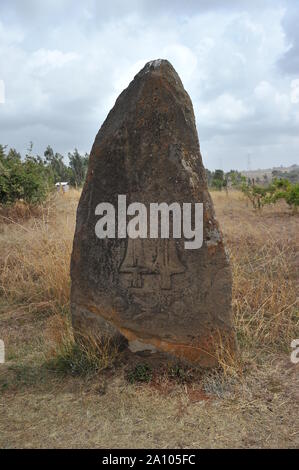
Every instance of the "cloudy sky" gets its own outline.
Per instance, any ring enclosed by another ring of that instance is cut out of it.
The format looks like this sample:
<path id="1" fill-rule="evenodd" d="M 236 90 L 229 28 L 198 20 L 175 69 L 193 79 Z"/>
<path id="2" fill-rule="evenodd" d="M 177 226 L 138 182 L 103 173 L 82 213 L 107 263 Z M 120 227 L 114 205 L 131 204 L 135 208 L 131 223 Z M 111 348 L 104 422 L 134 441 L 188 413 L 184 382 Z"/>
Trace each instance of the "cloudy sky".
<path id="1" fill-rule="evenodd" d="M 30 141 L 34 141 L 34 150 L 41 154 L 49 143 L 56 151 L 65 154 L 76 146 L 80 151 L 89 152 L 96 133 L 118 95 L 129 83 L 146 61 L 158 58 L 167 58 L 177 70 L 193 102 L 204 163 L 210 169 L 250 169 L 299 163 L 299 0 L 86 0 L 0 0 L 0 143 L 14 147 L 24 155 Z M 3 83 L 5 87 L 5 103 L 3 99 Z"/>

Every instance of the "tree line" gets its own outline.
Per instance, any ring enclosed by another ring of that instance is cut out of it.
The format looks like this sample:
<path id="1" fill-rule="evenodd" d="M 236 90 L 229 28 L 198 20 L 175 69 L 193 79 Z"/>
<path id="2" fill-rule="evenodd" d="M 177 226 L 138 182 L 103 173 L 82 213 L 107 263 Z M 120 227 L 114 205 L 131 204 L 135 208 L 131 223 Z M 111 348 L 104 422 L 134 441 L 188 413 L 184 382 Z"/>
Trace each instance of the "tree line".
<path id="1" fill-rule="evenodd" d="M 265 173 L 264 175 L 254 178 L 250 178 L 245 176 L 240 172 L 236 170 L 230 170 L 229 172 L 225 172 L 221 169 L 217 169 L 213 171 L 206 169 L 206 176 L 209 188 L 220 190 L 230 187 L 237 188 L 241 189 L 241 186 L 245 184 L 250 185 L 255 185 L 265 187 L 275 180 L 286 180 L 292 184 L 299 183 L 299 166 L 294 164 L 290 171 L 277 170 L 273 170 L 270 177 Z"/>
<path id="2" fill-rule="evenodd" d="M 48 193 L 54 189 L 57 182 L 66 182 L 70 185 L 77 188 L 82 186 L 86 175 L 89 157 L 87 153 L 81 155 L 76 148 L 67 155 L 68 164 L 62 154 L 55 152 L 51 146 L 47 146 L 42 157 L 33 153 L 33 145 L 31 141 L 24 159 L 13 147 L 8 150 L 6 146 L 0 145 L 0 204 L 11 204 L 19 199 L 31 204 L 39 203 L 46 199 Z M 248 197 L 254 207 L 259 209 L 267 204 L 274 203 L 281 199 L 285 200 L 291 207 L 296 209 L 299 205 L 299 167 L 295 166 L 289 173 L 278 170 L 272 170 L 272 180 L 268 180 L 266 173 L 262 179 L 258 178 L 254 179 L 246 177 L 236 170 L 232 170 L 228 172 L 218 169 L 214 171 L 206 170 L 207 183 L 209 187 L 217 190 L 228 189 L 228 187 L 239 189 Z"/>
<path id="3" fill-rule="evenodd" d="M 241 190 L 251 203 L 254 209 L 261 209 L 264 205 L 274 204 L 280 200 L 284 200 L 295 213 L 299 205 L 299 167 L 295 166 L 290 172 L 275 170 L 272 171 L 272 177 L 270 181 L 266 173 L 262 178 L 248 178 L 236 170 L 231 170 L 225 174 L 223 170 L 215 170 L 214 172 L 206 170 L 207 181 L 209 187 L 217 190 L 228 189 L 228 187 L 235 188 Z"/>
<path id="4" fill-rule="evenodd" d="M 77 149 L 68 153 L 68 164 L 65 163 L 64 156 L 54 151 L 51 146 L 47 146 L 43 156 L 35 155 L 33 151 L 33 145 L 31 142 L 24 159 L 21 156 L 14 148 L 7 149 L 7 147 L 0 144 L 0 204 L 6 204 L 13 203 L 17 200 L 23 200 L 28 203 L 32 204 L 42 202 L 50 191 L 54 189 L 55 183 L 64 181 L 75 187 L 80 187 L 84 182 L 87 170 L 89 157 L 87 153 L 81 155 Z"/>

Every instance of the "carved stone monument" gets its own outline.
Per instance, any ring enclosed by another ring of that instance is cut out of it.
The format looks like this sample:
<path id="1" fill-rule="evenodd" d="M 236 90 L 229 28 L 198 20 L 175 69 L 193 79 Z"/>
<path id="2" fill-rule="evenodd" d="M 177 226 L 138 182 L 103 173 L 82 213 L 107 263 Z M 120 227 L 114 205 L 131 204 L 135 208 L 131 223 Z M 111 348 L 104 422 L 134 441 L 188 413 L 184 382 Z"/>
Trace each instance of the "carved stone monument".
<path id="1" fill-rule="evenodd" d="M 126 89 L 121 93 L 97 135 L 91 151 L 88 171 L 78 208 L 76 229 L 71 264 L 71 305 L 74 330 L 97 332 L 101 335 L 110 335 L 117 339 L 126 338 L 132 351 L 142 350 L 161 351 L 203 366 L 216 365 L 220 345 L 234 349 L 234 337 L 231 324 L 231 271 L 207 186 L 199 145 L 192 103 L 172 65 L 166 60 L 156 60 L 146 64 Z M 128 203 L 139 202 L 148 207 L 152 203 L 203 203 L 203 245 L 197 249 L 186 249 L 183 236 L 175 239 L 170 232 L 170 238 L 129 238 L 97 238 L 94 228 L 100 216 L 95 214 L 98 203 L 107 202 L 117 208 L 119 195 L 125 195 Z"/>

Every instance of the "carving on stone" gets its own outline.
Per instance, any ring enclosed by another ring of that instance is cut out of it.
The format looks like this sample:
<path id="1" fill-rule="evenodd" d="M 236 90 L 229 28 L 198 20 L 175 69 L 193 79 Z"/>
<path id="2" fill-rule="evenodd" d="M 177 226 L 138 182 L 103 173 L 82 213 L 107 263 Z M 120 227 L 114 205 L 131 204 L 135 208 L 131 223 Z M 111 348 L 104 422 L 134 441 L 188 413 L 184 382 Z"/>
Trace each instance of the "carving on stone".
<path id="1" fill-rule="evenodd" d="M 119 269 L 120 273 L 132 273 L 131 287 L 139 288 L 143 288 L 142 275 L 143 274 L 152 272 L 151 268 L 152 268 L 151 264 L 147 262 L 144 251 L 143 240 L 139 238 L 135 239 L 128 238 L 126 253 L 124 259 Z"/>
<path id="2" fill-rule="evenodd" d="M 154 263 L 155 272 L 160 273 L 161 283 L 161 288 L 168 290 L 172 288 L 171 280 L 171 276 L 175 274 L 183 273 L 185 270 L 185 268 L 180 261 L 178 257 L 175 241 L 172 239 L 159 239 L 157 246 L 157 255 L 156 259 Z"/>
<path id="3" fill-rule="evenodd" d="M 172 287 L 171 280 L 171 276 L 175 274 L 183 273 L 185 269 L 178 257 L 175 240 L 163 239 L 156 240 L 155 247 L 155 252 L 154 259 L 149 260 L 147 254 L 144 249 L 144 240 L 139 238 L 135 239 L 129 238 L 125 255 L 119 269 L 119 273 L 128 273 L 132 274 L 131 285 L 130 287 L 139 288 L 143 288 L 143 282 L 142 275 L 151 274 L 159 274 L 161 281 L 161 289 L 170 290 Z"/>

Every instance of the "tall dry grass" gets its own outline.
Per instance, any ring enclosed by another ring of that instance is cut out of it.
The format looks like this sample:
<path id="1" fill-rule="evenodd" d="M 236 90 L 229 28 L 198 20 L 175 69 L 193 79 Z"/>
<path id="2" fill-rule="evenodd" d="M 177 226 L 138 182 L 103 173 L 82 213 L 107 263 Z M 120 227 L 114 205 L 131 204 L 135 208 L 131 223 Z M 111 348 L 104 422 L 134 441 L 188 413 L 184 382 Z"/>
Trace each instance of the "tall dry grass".
<path id="1" fill-rule="evenodd" d="M 221 225 L 231 260 L 233 273 L 233 303 L 234 321 L 240 345 L 244 347 L 249 347 L 251 351 L 288 350 L 292 339 L 299 336 L 298 295 L 298 217 L 290 215 L 287 206 L 283 203 L 257 211 L 253 210 L 240 192 L 233 191 L 228 194 L 217 192 L 212 194 L 218 219 Z"/>
<path id="2" fill-rule="evenodd" d="M 18 309 L 34 311 L 48 310 L 51 314 L 63 311 L 68 308 L 69 300 L 69 288 L 70 284 L 69 273 L 70 258 L 75 222 L 75 213 L 79 197 L 79 191 L 72 190 L 64 194 L 55 194 L 28 219 L 17 204 L 15 212 L 11 208 L 9 213 L 0 215 L 0 303 L 4 304 L 11 311 Z"/>
<path id="3" fill-rule="evenodd" d="M 45 335 L 47 342 L 47 348 L 45 352 L 45 360 L 48 366 L 65 373 L 69 372 L 74 375 L 87 375 L 97 373 L 112 366 L 118 357 L 119 353 L 118 345 L 109 337 L 101 336 L 88 333 L 77 333 L 75 341 L 71 325 L 71 320 L 69 316 L 65 315 L 55 314 L 49 318 Z"/>

